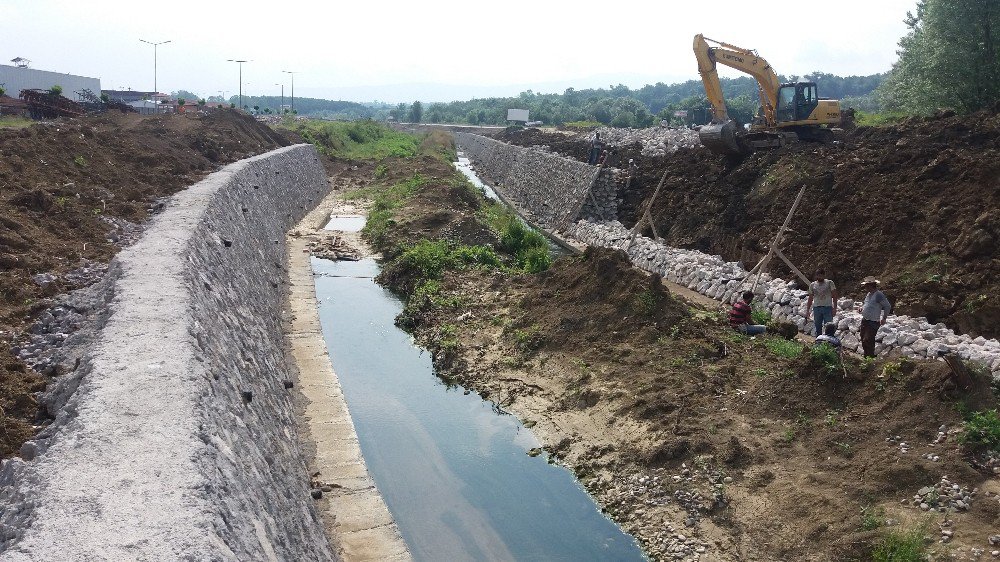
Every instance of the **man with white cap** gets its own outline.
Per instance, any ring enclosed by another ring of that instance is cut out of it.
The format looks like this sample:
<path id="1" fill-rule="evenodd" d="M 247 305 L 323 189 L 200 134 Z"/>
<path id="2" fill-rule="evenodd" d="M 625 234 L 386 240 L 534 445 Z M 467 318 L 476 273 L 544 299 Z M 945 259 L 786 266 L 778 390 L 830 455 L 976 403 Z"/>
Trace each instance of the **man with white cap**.
<path id="1" fill-rule="evenodd" d="M 881 325 L 885 324 L 888 315 L 892 309 L 892 305 L 885 296 L 878 288 L 880 281 L 869 275 L 862 282 L 862 287 L 867 292 L 862 305 L 862 321 L 860 329 L 860 337 L 865 357 L 875 357 L 875 343 L 877 331 Z"/>

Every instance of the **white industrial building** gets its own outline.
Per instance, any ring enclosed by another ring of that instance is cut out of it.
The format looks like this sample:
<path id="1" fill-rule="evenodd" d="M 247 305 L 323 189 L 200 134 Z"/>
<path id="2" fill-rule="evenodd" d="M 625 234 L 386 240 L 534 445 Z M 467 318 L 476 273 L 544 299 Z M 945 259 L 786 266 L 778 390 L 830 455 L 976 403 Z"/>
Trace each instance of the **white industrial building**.
<path id="1" fill-rule="evenodd" d="M 4 88 L 7 96 L 17 98 L 22 90 L 29 89 L 36 89 L 47 90 L 57 85 L 62 87 L 62 96 L 75 101 L 80 101 L 76 93 L 86 88 L 98 96 L 101 92 L 100 79 L 69 74 L 34 69 L 21 66 L 0 65 L 0 87 Z"/>

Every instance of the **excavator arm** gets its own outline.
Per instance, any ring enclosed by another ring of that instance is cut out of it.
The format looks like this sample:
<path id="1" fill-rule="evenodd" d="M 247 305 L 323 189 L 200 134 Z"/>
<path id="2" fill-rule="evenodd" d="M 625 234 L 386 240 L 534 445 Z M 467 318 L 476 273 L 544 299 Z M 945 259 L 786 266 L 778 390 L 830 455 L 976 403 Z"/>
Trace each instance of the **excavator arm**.
<path id="1" fill-rule="evenodd" d="M 721 85 L 717 71 L 717 63 L 725 65 L 745 73 L 754 78 L 758 85 L 764 116 L 769 127 L 775 124 L 775 108 L 777 104 L 777 94 L 781 83 L 770 64 L 753 50 L 745 49 L 726 43 L 705 38 L 701 33 L 694 37 L 694 50 L 705 89 L 717 120 L 722 122 L 728 119 Z M 714 48 L 709 42 L 718 45 Z"/>

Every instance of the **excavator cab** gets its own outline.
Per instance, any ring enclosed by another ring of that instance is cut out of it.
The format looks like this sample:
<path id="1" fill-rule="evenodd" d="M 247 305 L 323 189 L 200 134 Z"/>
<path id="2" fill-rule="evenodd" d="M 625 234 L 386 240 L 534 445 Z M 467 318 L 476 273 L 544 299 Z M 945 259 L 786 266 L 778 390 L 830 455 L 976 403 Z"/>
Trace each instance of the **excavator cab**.
<path id="1" fill-rule="evenodd" d="M 809 119 L 819 104 L 819 99 L 817 93 L 817 87 L 814 82 L 784 83 L 779 88 L 777 97 L 776 118 L 779 124 L 786 122 L 803 121 Z"/>

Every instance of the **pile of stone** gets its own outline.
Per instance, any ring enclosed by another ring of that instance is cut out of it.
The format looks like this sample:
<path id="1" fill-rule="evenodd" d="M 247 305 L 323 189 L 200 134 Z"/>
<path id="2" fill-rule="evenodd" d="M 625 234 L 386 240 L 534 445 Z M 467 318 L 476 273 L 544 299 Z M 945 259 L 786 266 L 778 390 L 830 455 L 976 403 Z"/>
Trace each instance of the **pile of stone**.
<path id="1" fill-rule="evenodd" d="M 748 286 L 741 283 L 748 274 L 738 262 L 726 262 L 718 255 L 709 255 L 699 251 L 674 248 L 649 238 L 639 236 L 630 244 L 630 231 L 617 221 L 599 222 L 581 220 L 567 230 L 567 234 L 586 244 L 624 250 L 636 266 L 715 299 L 728 303 L 734 302 Z M 982 365 L 1000 381 L 1000 341 L 957 334 L 942 324 L 932 324 L 925 319 L 901 315 L 890 315 L 886 323 L 877 332 L 876 354 L 885 355 L 894 351 L 906 357 L 935 359 L 949 353 Z M 794 324 L 804 333 L 811 334 L 814 330 L 812 322 L 805 321 L 807 292 L 799 288 L 796 281 L 787 281 L 763 273 L 755 290 L 757 304 L 766 308 L 774 319 Z M 838 315 L 833 319 L 838 326 L 838 335 L 846 349 L 857 352 L 862 351 L 859 335 L 861 321 L 860 302 L 842 297 L 838 302 Z"/>
<path id="2" fill-rule="evenodd" d="M 663 156 L 682 148 L 694 148 L 701 145 L 697 131 L 685 128 L 676 129 L 663 127 L 653 127 L 641 129 L 635 129 L 603 127 L 596 130 L 608 145 L 615 147 L 623 147 L 638 143 L 642 146 L 641 155 L 651 157 Z M 588 142 L 594 137 L 592 132 L 577 134 L 578 139 Z"/>
<path id="3" fill-rule="evenodd" d="M 921 487 L 911 500 L 911 505 L 918 507 L 923 511 L 937 511 L 943 513 L 949 511 L 964 511 L 968 510 L 979 489 L 970 490 L 956 483 L 952 483 L 945 475 L 936 485 Z"/>

